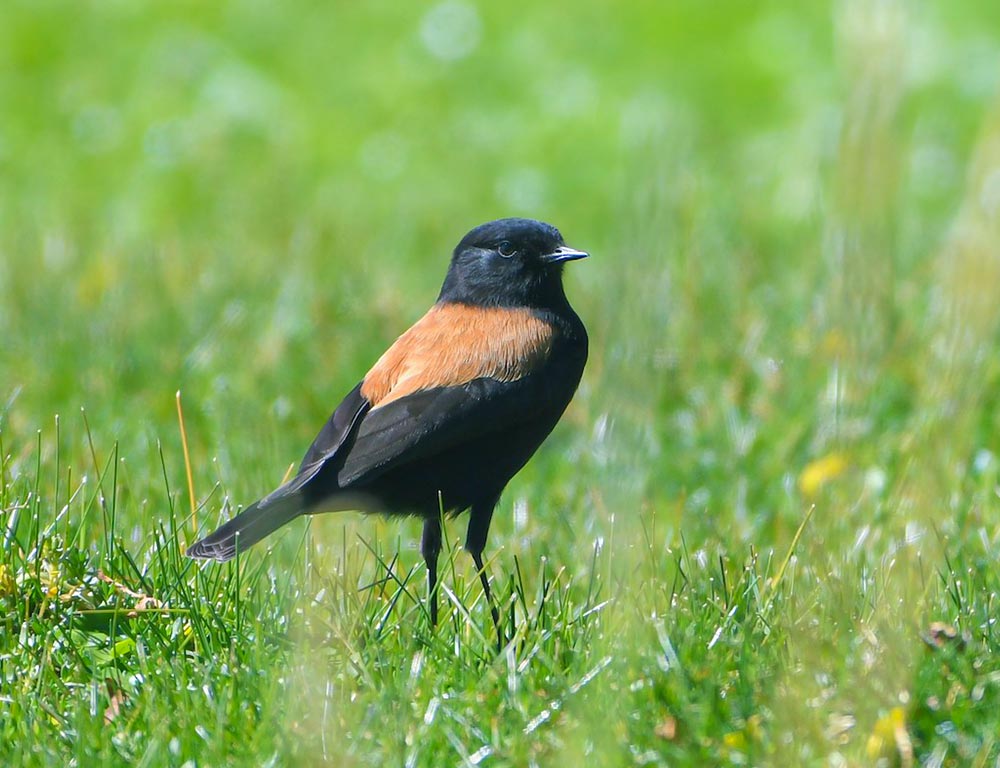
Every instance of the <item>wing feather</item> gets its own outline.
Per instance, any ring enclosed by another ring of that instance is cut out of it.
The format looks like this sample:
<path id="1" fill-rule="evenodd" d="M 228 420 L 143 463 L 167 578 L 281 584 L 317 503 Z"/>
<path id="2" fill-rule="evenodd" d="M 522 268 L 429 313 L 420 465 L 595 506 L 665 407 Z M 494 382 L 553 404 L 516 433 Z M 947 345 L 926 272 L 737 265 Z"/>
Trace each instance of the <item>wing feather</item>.
<path id="1" fill-rule="evenodd" d="M 428 457 L 479 439 L 492 432 L 506 431 L 517 425 L 533 422 L 544 406 L 541 398 L 531 396 L 533 376 L 512 383 L 483 378 L 460 385 L 419 391 L 392 401 L 371 411 L 365 416 L 337 477 L 339 486 L 344 489 L 370 482 L 392 468 Z"/>
<path id="2" fill-rule="evenodd" d="M 298 492 L 329 462 L 339 458 L 350 438 L 372 406 L 361 393 L 361 386 L 360 382 L 344 399 L 331 416 L 305 454 L 297 475 L 258 502 L 264 506 L 281 497 Z"/>

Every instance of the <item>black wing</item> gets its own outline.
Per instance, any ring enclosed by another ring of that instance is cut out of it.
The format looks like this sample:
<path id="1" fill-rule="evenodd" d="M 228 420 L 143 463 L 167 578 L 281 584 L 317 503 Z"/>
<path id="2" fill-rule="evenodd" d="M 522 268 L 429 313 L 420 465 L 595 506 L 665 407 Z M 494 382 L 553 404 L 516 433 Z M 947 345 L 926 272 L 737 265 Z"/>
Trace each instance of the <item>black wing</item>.
<path id="1" fill-rule="evenodd" d="M 298 491 L 315 476 L 327 462 L 337 457 L 340 451 L 371 407 L 370 403 L 361 393 L 361 382 L 345 398 L 331 416 L 305 454 L 296 476 L 261 500 L 260 504 L 266 504 L 278 498 Z"/>
<path id="2" fill-rule="evenodd" d="M 235 556 L 238 549 L 245 549 L 304 512 L 309 511 L 309 502 L 303 498 L 302 489 L 328 461 L 336 459 L 371 404 L 360 394 L 360 383 L 345 398 L 325 425 L 307 452 L 296 476 L 187 549 L 187 555 L 194 558 L 226 561 Z"/>
<path id="3" fill-rule="evenodd" d="M 334 456 L 350 435 L 352 429 L 370 408 L 370 404 L 361 393 L 362 382 L 357 385 L 344 399 L 331 416 L 307 451 L 300 466 L 300 473 L 317 462 L 325 462 Z"/>
<path id="4" fill-rule="evenodd" d="M 337 477 L 339 487 L 344 489 L 371 481 L 391 469 L 441 452 L 481 438 L 486 434 L 529 423 L 551 412 L 552 404 L 539 389 L 535 375 L 515 382 L 502 382 L 487 378 L 476 379 L 465 384 L 419 391 L 369 411 L 363 418 Z"/>

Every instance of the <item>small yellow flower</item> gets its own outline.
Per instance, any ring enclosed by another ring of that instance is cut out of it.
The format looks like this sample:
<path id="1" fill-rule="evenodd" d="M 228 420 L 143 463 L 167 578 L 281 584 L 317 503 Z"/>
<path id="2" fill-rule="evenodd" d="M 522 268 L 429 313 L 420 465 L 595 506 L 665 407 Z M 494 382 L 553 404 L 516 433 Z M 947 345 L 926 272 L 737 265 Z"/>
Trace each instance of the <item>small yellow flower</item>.
<path id="1" fill-rule="evenodd" d="M 15 595 L 17 590 L 17 584 L 16 579 L 10 569 L 6 564 L 0 564 L 0 599 L 7 597 L 11 597 Z"/>
<path id="2" fill-rule="evenodd" d="M 900 764 L 906 767 L 913 765 L 914 757 L 912 743 L 907 730 L 905 710 L 901 707 L 894 707 L 885 715 L 877 720 L 866 744 L 866 751 L 869 759 L 874 760 L 889 755 L 894 750 L 898 753 Z"/>
<path id="3" fill-rule="evenodd" d="M 61 588 L 61 573 L 58 565 L 50 562 L 45 562 L 41 570 L 40 577 L 40 582 L 46 596 L 51 599 L 58 596 Z"/>
<path id="4" fill-rule="evenodd" d="M 798 486 L 801 493 L 807 497 L 814 497 L 822 487 L 845 472 L 848 467 L 847 459 L 843 454 L 835 452 L 815 460 L 806 465 L 801 472 L 798 479 Z"/>
<path id="5" fill-rule="evenodd" d="M 725 746 L 732 750 L 739 751 L 745 751 L 747 747 L 748 741 L 746 735 L 743 731 L 733 731 L 723 735 L 723 742 Z"/>

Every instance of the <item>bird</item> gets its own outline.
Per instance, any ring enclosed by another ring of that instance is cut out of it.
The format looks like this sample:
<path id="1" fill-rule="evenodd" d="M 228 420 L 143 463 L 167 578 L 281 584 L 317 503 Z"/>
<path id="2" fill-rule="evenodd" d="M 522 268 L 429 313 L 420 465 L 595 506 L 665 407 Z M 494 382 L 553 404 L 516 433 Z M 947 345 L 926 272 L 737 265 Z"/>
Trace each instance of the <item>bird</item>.
<path id="1" fill-rule="evenodd" d="M 470 511 L 465 546 L 473 558 L 501 642 L 500 620 L 482 558 L 494 510 L 507 483 L 524 466 L 557 424 L 578 388 L 588 356 L 588 336 L 583 323 L 569 303 L 563 287 L 563 265 L 589 255 L 568 246 L 555 226 L 527 218 L 504 218 L 474 227 L 454 248 L 438 298 L 431 308 L 393 343 L 337 407 L 306 452 L 295 476 L 186 549 L 187 557 L 225 562 L 297 517 L 320 512 L 347 510 L 422 517 L 421 553 L 426 565 L 430 622 L 437 625 L 438 558 L 442 548 L 442 514 L 451 517 Z"/>

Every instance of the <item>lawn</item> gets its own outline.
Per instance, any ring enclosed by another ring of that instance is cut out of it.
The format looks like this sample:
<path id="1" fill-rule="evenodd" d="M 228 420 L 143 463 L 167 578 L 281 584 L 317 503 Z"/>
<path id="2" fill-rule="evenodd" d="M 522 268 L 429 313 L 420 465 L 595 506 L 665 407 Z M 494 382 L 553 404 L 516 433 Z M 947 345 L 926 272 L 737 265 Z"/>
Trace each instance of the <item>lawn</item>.
<path id="1" fill-rule="evenodd" d="M 1000 5 L 969 1 L 526 3 L 143 3 L 10 0 L 0 8 L 0 730 L 0 765 L 743 765 L 995 765 L 1000 758 L 1000 394 Z M 498 655 L 488 607 L 463 541 L 464 517 L 447 525 L 440 626 L 428 622 L 418 523 L 340 513 L 299 520 L 228 565 L 187 561 L 184 546 L 280 483 L 334 407 L 386 347 L 435 300 L 451 249 L 471 226 L 508 214 L 549 220 L 594 257 L 566 268 L 567 292 L 591 334 L 591 357 L 579 392 L 554 434 L 503 494 L 485 554 L 510 641 Z"/>

